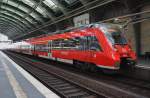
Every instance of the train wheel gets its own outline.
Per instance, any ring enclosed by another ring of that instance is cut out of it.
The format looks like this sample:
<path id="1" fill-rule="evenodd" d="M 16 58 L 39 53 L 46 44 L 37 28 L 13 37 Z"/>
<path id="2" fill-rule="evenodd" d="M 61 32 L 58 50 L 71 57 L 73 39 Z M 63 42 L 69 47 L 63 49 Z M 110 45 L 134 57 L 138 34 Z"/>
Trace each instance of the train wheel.
<path id="1" fill-rule="evenodd" d="M 86 63 L 82 62 L 81 61 L 80 68 L 82 71 L 87 71 L 88 70 L 88 66 L 87 68 Z"/>
<path id="2" fill-rule="evenodd" d="M 80 68 L 79 64 L 77 60 L 73 60 L 73 65 L 77 68 L 79 69 Z"/>
<path id="3" fill-rule="evenodd" d="M 87 70 L 86 63 L 85 63 L 81 61 L 74 60 L 74 63 L 72 63 L 76 66 L 75 67 L 83 71 L 86 71 Z"/>
<path id="4" fill-rule="evenodd" d="M 97 68 L 95 64 L 89 63 L 88 62 L 88 67 L 89 71 L 94 72 L 98 71 L 97 70 Z"/>

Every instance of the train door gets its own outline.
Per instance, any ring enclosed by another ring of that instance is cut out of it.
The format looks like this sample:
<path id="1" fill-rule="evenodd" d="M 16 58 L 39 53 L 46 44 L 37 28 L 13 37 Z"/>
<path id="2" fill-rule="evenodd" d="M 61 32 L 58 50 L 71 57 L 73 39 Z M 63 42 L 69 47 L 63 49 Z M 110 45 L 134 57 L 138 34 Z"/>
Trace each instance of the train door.
<path id="1" fill-rule="evenodd" d="M 52 41 L 51 39 L 48 43 L 48 57 L 51 58 L 52 58 Z"/>
<path id="2" fill-rule="evenodd" d="M 33 43 L 31 46 L 31 54 L 34 55 L 35 49 L 35 47 Z"/>
<path id="3" fill-rule="evenodd" d="M 32 54 L 32 45 L 29 45 L 29 51 L 28 51 L 31 56 Z"/>
<path id="4" fill-rule="evenodd" d="M 97 36 L 90 36 L 89 38 L 88 36 L 88 40 L 89 52 L 90 52 L 89 55 L 89 61 L 95 63 L 97 63 L 100 59 L 102 56 L 102 49 L 99 42 L 98 41 L 96 37 Z"/>

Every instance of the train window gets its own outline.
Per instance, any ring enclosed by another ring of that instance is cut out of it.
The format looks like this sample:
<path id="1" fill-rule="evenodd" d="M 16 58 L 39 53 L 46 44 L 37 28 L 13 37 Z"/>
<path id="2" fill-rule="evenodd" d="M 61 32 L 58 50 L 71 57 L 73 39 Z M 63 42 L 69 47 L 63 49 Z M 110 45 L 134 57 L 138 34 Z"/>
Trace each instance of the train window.
<path id="1" fill-rule="evenodd" d="M 26 50 L 30 50 L 31 48 L 31 46 L 29 45 L 21 45 L 20 48 Z"/>
<path id="2" fill-rule="evenodd" d="M 69 49 L 70 50 L 75 48 L 75 44 L 74 46 L 73 41 L 74 43 L 73 39 L 69 38 L 71 39 L 63 39 L 62 44 L 61 42 L 62 48 L 62 49 L 67 50 Z"/>
<path id="3" fill-rule="evenodd" d="M 102 49 L 96 37 L 97 36 L 89 36 L 88 39 L 89 50 L 101 51 Z"/>
<path id="4" fill-rule="evenodd" d="M 83 50 L 83 47 L 81 43 L 81 38 L 79 37 L 75 37 L 77 38 L 73 38 L 73 45 L 74 45 L 76 50 Z"/>
<path id="5" fill-rule="evenodd" d="M 54 40 L 53 43 L 52 48 L 55 49 L 71 50 L 84 50 L 85 44 L 84 46 L 85 42 L 84 43 L 85 39 L 84 37 L 74 37 L 76 38 L 62 39 Z"/>
<path id="6" fill-rule="evenodd" d="M 35 49 L 36 51 L 40 51 L 47 52 L 48 50 L 48 48 L 46 44 L 37 44 L 39 45 L 35 45 Z"/>
<path id="7" fill-rule="evenodd" d="M 52 43 L 52 49 L 58 49 L 56 50 L 61 49 L 62 49 L 62 44 L 61 46 L 63 39 L 56 39 L 58 40 L 54 40 Z"/>
<path id="8" fill-rule="evenodd" d="M 60 50 L 58 49 L 67 50 L 83 50 L 81 51 L 86 50 L 92 49 L 90 50 L 97 50 L 97 51 L 101 50 L 101 48 L 97 39 L 95 36 L 83 36 L 81 37 L 77 37 L 73 38 L 63 39 L 54 40 L 52 45 L 52 49 L 55 49 Z"/>
<path id="9" fill-rule="evenodd" d="M 79 50 L 87 50 L 87 37 L 83 36 L 81 37 L 77 37 L 73 38 L 73 41 L 74 49 Z"/>

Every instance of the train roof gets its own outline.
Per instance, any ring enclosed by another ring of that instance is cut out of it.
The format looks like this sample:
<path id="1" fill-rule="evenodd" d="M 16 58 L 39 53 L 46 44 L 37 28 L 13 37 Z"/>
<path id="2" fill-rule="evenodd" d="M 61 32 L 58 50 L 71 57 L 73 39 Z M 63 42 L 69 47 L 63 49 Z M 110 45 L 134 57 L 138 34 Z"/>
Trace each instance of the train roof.
<path id="1" fill-rule="evenodd" d="M 56 31 L 52 33 L 44 34 L 41 35 L 36 37 L 37 38 L 42 37 L 48 35 L 59 34 L 72 31 L 77 30 L 81 30 L 85 28 L 96 27 L 96 25 L 97 25 L 101 26 L 99 25 L 104 26 L 109 25 L 122 26 L 118 24 L 108 23 L 104 23 L 96 22 L 98 23 L 93 23 L 85 25 L 83 25 L 76 27 L 72 27 L 68 29 Z"/>
<path id="2" fill-rule="evenodd" d="M 55 34 L 62 34 L 72 31 L 76 31 L 81 30 L 87 28 L 95 27 L 102 26 L 100 27 L 114 26 L 121 27 L 121 25 L 109 23 L 102 23 L 98 22 L 96 23 L 92 23 L 87 25 L 83 25 L 78 27 L 74 27 L 64 30 L 57 31 L 52 33 L 45 34 L 35 37 L 27 39 L 28 40 L 34 40 L 40 38 L 46 37 L 52 35 L 53 36 Z"/>

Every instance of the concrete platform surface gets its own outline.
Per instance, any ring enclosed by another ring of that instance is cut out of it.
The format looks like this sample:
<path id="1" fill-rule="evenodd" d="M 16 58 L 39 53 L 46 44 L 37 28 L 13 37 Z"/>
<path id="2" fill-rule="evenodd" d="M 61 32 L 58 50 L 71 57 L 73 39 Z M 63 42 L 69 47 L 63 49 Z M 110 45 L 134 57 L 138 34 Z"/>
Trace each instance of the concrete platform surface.
<path id="1" fill-rule="evenodd" d="M 0 98 L 60 98 L 60 97 L 51 91 L 36 79 L 27 72 L 22 68 L 14 62 L 6 55 L 2 52 L 0 50 Z"/>
<path id="2" fill-rule="evenodd" d="M 138 59 L 138 62 L 136 66 L 144 69 L 150 69 L 150 59 L 147 59 L 142 58 Z"/>

